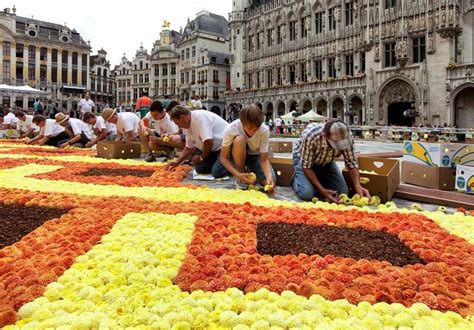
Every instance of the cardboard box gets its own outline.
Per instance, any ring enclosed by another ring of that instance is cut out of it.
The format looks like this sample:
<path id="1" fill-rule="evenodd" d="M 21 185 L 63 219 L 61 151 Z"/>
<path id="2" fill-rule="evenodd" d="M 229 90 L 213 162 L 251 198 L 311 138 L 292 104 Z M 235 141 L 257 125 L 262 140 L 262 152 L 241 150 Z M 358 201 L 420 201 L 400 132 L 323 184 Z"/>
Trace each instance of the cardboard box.
<path id="1" fill-rule="evenodd" d="M 270 151 L 272 151 L 274 153 L 292 153 L 293 149 L 293 141 L 289 141 L 270 141 L 269 143 Z"/>
<path id="2" fill-rule="evenodd" d="M 468 166 L 458 165 L 456 171 L 456 190 L 462 192 L 472 194 L 474 194 L 474 167 Z"/>
<path id="3" fill-rule="evenodd" d="M 121 142 L 113 141 L 100 141 L 97 145 L 97 158 L 116 159 L 135 159 L 140 157 L 140 153 L 141 143 L 137 142 L 131 142 L 119 141 Z"/>
<path id="4" fill-rule="evenodd" d="M 474 146 L 468 144 L 446 143 L 437 143 L 421 142 L 405 141 L 403 161 L 406 161 L 429 166 L 442 167 L 449 167 L 454 168 L 458 165 L 474 165 Z"/>
<path id="5" fill-rule="evenodd" d="M 445 167 L 438 167 L 425 165 L 406 161 L 403 161 L 402 166 L 402 181 L 406 183 L 427 188 L 449 191 L 454 190 L 455 186 L 456 169 Z"/>
<path id="6" fill-rule="evenodd" d="M 368 180 L 368 182 L 361 185 L 368 190 L 373 196 L 379 196 L 382 202 L 390 201 L 398 188 L 400 184 L 400 165 L 398 160 L 370 157 L 359 157 L 358 160 L 359 164 L 360 176 L 361 180 Z M 343 174 L 349 186 L 353 184 L 347 169 L 343 169 Z M 377 174 L 371 173 L 364 173 L 367 172 L 374 172 Z"/>
<path id="7" fill-rule="evenodd" d="M 282 157 L 284 156 L 274 156 L 270 158 L 271 164 L 275 172 L 277 183 L 277 185 L 285 187 L 291 187 L 291 180 L 294 174 L 294 169 L 293 160 L 292 156 Z"/>

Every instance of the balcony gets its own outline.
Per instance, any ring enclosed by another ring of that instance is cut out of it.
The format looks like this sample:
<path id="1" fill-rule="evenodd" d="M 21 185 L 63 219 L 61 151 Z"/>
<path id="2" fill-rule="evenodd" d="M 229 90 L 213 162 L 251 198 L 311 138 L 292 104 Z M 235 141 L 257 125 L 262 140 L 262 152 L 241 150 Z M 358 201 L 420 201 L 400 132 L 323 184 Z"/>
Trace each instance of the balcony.
<path id="1" fill-rule="evenodd" d="M 269 97 L 283 95 L 287 95 L 305 93 L 317 93 L 322 92 L 327 93 L 327 90 L 335 90 L 349 88 L 365 88 L 366 81 L 365 80 L 365 74 L 361 74 L 353 77 L 347 76 L 343 78 L 329 78 L 321 81 L 317 81 L 295 84 L 282 85 L 257 89 L 244 90 L 240 92 L 227 92 L 226 95 L 229 99 L 235 98 L 236 99 L 260 97 Z"/>

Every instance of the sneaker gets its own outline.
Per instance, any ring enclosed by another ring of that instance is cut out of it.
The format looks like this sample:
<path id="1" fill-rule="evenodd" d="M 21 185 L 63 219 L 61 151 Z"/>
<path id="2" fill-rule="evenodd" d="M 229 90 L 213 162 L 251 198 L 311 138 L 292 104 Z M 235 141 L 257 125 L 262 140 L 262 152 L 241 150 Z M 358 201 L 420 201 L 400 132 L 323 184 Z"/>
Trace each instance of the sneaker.
<path id="1" fill-rule="evenodd" d="M 144 160 L 147 162 L 155 162 L 156 160 L 155 156 L 152 154 L 148 154 L 150 155 L 146 156 Z"/>
<path id="2" fill-rule="evenodd" d="M 241 180 L 236 180 L 235 185 L 236 189 L 241 190 L 248 190 L 249 185 L 240 181 Z"/>

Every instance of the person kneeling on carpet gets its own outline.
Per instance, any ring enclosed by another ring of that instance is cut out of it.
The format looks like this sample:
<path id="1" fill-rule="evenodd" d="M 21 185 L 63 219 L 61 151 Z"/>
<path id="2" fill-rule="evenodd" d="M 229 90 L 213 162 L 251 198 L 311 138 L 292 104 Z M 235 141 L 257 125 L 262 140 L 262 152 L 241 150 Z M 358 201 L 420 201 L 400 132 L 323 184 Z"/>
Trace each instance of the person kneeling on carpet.
<path id="1" fill-rule="evenodd" d="M 91 147 L 95 145 L 99 142 L 105 140 L 110 140 L 110 141 L 115 139 L 117 133 L 117 129 L 115 124 L 110 123 L 106 123 L 102 116 L 97 116 L 90 112 L 86 112 L 83 117 L 84 122 L 92 127 L 95 137 L 90 141 L 86 145 L 86 147 Z"/>
<path id="2" fill-rule="evenodd" d="M 102 111 L 102 116 L 106 123 L 111 123 L 116 125 L 117 131 L 117 135 L 114 141 L 137 141 L 139 134 L 140 120 L 136 114 L 129 112 L 121 113 L 117 113 L 116 109 L 107 108 Z"/>
<path id="3" fill-rule="evenodd" d="M 249 185 L 253 185 L 257 182 L 265 187 L 265 191 L 272 193 L 275 187 L 275 174 L 269 159 L 269 144 L 270 132 L 268 128 L 264 123 L 264 114 L 260 108 L 254 103 L 243 108 L 239 113 L 239 119 L 232 122 L 225 130 L 220 158 L 221 162 L 226 169 L 237 178 L 236 187 L 246 189 Z"/>
<path id="4" fill-rule="evenodd" d="M 177 105 L 171 112 L 170 117 L 177 126 L 181 128 L 186 136 L 186 145 L 180 157 L 166 166 L 166 170 L 171 170 L 189 159 L 197 150 L 201 153 L 192 157 L 192 163 L 195 167 L 195 171 L 199 174 L 207 174 L 211 173 L 214 177 L 219 178 L 228 175 L 227 171 L 220 162 L 220 151 L 224 132 L 228 125 L 226 121 L 216 114 L 212 112 L 204 110 L 199 110 L 191 111 L 182 106 Z"/>
<path id="5" fill-rule="evenodd" d="M 59 147 L 63 148 L 74 145 L 81 147 L 86 147 L 92 137 L 92 133 L 88 125 L 81 120 L 76 118 L 71 118 L 63 113 L 59 113 L 55 115 L 55 119 L 58 125 L 69 129 L 73 134 L 72 138 L 60 142 Z"/>
<path id="6" fill-rule="evenodd" d="M 53 119 L 47 119 L 41 115 L 35 115 L 32 122 L 40 128 L 40 133 L 34 138 L 26 142 L 30 144 L 47 145 L 57 147 L 60 142 L 70 139 L 70 135 L 66 132 L 65 128 L 61 126 Z"/>
<path id="7" fill-rule="evenodd" d="M 153 151 L 164 154 L 169 159 L 175 152 L 175 148 L 182 149 L 185 147 L 185 138 L 184 134 L 179 134 L 179 127 L 173 122 L 160 101 L 156 101 L 152 103 L 149 111 L 140 122 L 140 138 L 142 145 L 147 152 L 147 155 L 144 161 L 151 162 L 156 161 Z"/>

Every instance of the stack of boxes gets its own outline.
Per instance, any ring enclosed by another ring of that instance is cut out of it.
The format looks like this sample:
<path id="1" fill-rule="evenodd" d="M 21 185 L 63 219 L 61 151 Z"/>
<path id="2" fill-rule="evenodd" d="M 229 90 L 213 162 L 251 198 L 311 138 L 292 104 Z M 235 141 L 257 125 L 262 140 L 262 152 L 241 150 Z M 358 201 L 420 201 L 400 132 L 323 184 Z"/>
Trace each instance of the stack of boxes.
<path id="1" fill-rule="evenodd" d="M 270 141 L 270 161 L 273 168 L 275 172 L 277 181 L 277 185 L 285 187 L 290 187 L 292 178 L 294 173 L 293 159 L 292 154 L 293 146 L 293 142 L 290 140 L 284 140 L 280 140 Z"/>
<path id="2" fill-rule="evenodd" d="M 455 189 L 456 183 L 456 166 L 474 166 L 474 145 L 465 144 L 443 143 L 434 143 L 406 141 L 404 147 L 404 152 L 402 168 L 402 181 L 411 184 L 428 188 L 449 191 Z"/>

